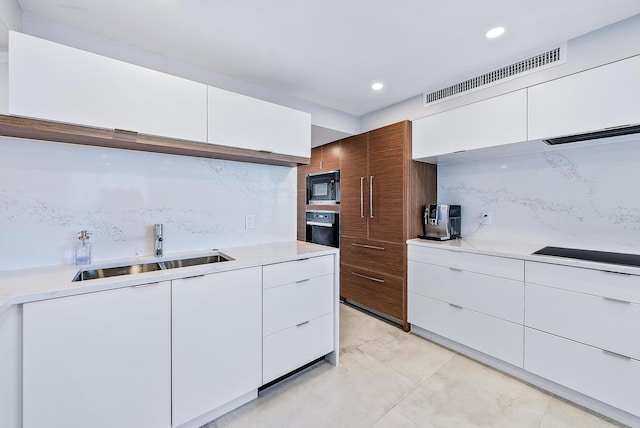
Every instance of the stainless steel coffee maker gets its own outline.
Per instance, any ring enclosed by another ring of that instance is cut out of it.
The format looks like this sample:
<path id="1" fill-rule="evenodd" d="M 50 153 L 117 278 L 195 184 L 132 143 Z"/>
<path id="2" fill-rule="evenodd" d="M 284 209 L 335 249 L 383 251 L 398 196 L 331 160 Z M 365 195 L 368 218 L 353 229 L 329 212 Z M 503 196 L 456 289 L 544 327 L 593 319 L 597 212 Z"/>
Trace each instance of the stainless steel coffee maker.
<path id="1" fill-rule="evenodd" d="M 424 239 L 443 240 L 457 239 L 461 238 L 461 205 L 432 204 L 426 206 L 424 212 Z"/>

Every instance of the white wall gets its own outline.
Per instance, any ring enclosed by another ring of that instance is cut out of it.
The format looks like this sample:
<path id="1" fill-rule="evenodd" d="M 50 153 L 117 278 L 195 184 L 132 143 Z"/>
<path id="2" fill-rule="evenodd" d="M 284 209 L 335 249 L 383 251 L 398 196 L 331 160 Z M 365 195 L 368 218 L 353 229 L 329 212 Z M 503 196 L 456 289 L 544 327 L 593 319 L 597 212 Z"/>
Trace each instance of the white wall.
<path id="1" fill-rule="evenodd" d="M 403 120 L 413 120 L 467 104 L 504 94 L 516 90 L 625 58 L 640 54 L 640 15 L 635 16 L 571 40 L 567 42 L 567 59 L 566 63 L 535 73 L 462 96 L 425 107 L 422 103 L 422 94 L 418 94 L 414 97 L 394 105 L 368 114 L 361 117 L 361 131 L 363 132 Z M 426 92 L 441 88 L 425 88 Z M 531 52 L 532 55 L 541 52 Z M 545 30 L 541 25 L 541 31 Z"/>
<path id="2" fill-rule="evenodd" d="M 6 138 L 1 137 L 0 145 L 0 270 L 73 263 L 73 247 L 77 241 L 77 232 L 84 228 L 93 233 L 94 261 L 152 254 L 153 223 L 164 223 L 165 255 L 179 251 L 200 250 L 296 239 L 296 169 L 216 160 Z M 245 230 L 245 214 L 255 214 L 255 230 Z"/>
<path id="3" fill-rule="evenodd" d="M 529 243 L 622 252 L 640 253 L 638 241 L 640 234 L 640 196 L 637 187 L 640 182 L 640 137 L 635 141 L 587 147 L 579 147 L 547 152 L 456 164 L 440 165 L 438 169 L 438 203 L 462 204 L 464 238 Z M 492 211 L 493 223 L 482 227 L 475 233 L 480 220 L 481 211 Z"/>

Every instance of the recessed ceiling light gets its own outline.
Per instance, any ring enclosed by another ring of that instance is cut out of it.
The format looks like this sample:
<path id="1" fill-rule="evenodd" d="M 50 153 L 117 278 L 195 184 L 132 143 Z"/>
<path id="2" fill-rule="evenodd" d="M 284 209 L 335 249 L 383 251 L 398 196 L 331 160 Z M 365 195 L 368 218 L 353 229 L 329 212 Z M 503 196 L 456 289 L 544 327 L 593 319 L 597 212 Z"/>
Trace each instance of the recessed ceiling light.
<path id="1" fill-rule="evenodd" d="M 375 82 L 377 83 L 373 83 L 371 87 L 372 89 L 377 91 L 382 89 L 384 87 L 383 83 L 379 82 Z"/>
<path id="2" fill-rule="evenodd" d="M 486 37 L 490 39 L 496 38 L 502 35 L 505 31 L 506 30 L 502 27 L 497 27 L 493 28 L 486 33 Z"/>

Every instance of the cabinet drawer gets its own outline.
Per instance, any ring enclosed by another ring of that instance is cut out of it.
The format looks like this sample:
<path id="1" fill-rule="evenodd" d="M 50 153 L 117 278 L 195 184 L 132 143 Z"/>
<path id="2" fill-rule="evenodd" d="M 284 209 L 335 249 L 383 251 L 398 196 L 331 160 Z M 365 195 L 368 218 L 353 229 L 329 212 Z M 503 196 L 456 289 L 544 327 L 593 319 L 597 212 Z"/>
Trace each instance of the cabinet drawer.
<path id="1" fill-rule="evenodd" d="M 401 320 L 403 319 L 403 279 L 399 277 L 373 272 L 347 265 L 341 265 L 341 274 L 340 293 L 341 297 L 351 300 Z"/>
<path id="2" fill-rule="evenodd" d="M 270 288 L 264 291 L 263 298 L 263 335 L 266 336 L 320 316 L 333 312 L 334 294 L 333 275 L 326 275 L 294 283 Z"/>
<path id="3" fill-rule="evenodd" d="M 398 276 L 404 276 L 404 258 L 405 244 L 394 244 L 386 242 L 371 241 L 366 239 L 361 239 L 346 237 L 341 237 L 341 261 L 346 264 Z"/>
<path id="4" fill-rule="evenodd" d="M 415 245 L 408 245 L 408 259 L 425 263 L 434 264 L 452 268 L 522 281 L 524 280 L 524 261 L 516 259 L 478 254 L 442 248 L 434 248 Z"/>
<path id="5" fill-rule="evenodd" d="M 334 347 L 334 333 L 333 326 L 335 314 L 331 313 L 297 326 L 292 327 L 263 338 L 263 384 L 267 383 L 333 351 Z"/>
<path id="6" fill-rule="evenodd" d="M 584 293 L 598 295 L 636 303 L 640 303 L 640 276 L 607 271 L 582 268 L 546 263 L 527 261 L 525 265 L 527 283 L 532 283 Z"/>
<path id="7" fill-rule="evenodd" d="M 470 310 L 461 308 L 411 292 L 408 292 L 408 320 L 412 324 L 484 353 L 498 358 L 516 366 L 522 367 L 523 361 L 523 326 Z"/>
<path id="8" fill-rule="evenodd" d="M 334 273 L 334 255 L 328 255 L 319 257 L 307 258 L 286 262 L 263 266 L 263 285 L 264 289 L 280 285 L 292 283 L 312 278 Z"/>
<path id="9" fill-rule="evenodd" d="M 525 328 L 525 369 L 540 376 L 638 416 L 640 416 L 640 381 L 640 361 L 622 358 L 605 352 L 600 349 L 585 345 L 532 329 Z"/>
<path id="10" fill-rule="evenodd" d="M 409 261 L 408 266 L 408 290 L 429 297 L 449 303 L 455 304 L 516 323 L 522 324 L 524 319 L 524 283 L 520 281 L 469 272 L 441 266 Z"/>
<path id="11" fill-rule="evenodd" d="M 640 360 L 640 341 L 629 339 L 637 336 L 637 331 L 640 324 L 640 305 L 596 296 L 530 284 L 526 284 L 526 325 L 530 327 L 610 351 L 625 355 Z"/>

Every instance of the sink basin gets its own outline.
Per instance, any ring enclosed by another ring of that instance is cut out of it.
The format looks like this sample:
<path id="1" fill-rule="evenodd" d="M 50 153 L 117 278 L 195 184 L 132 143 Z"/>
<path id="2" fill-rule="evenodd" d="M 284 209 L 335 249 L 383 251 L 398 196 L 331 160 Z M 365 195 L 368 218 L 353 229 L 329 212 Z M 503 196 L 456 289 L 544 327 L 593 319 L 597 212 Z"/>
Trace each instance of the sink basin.
<path id="1" fill-rule="evenodd" d="M 225 255 L 221 254 L 214 255 L 191 258 L 172 260 L 162 262 L 166 269 L 170 269 L 184 267 L 213 263 L 228 261 L 232 260 L 231 258 Z"/>
<path id="2" fill-rule="evenodd" d="M 102 278 L 141 273 L 192 266 L 229 261 L 233 259 L 221 253 L 205 256 L 163 261 L 106 268 L 81 270 L 74 278 L 73 282 Z"/>
<path id="3" fill-rule="evenodd" d="M 73 282 L 82 281 L 94 279 L 125 275 L 148 272 L 161 270 L 162 268 L 159 263 L 155 262 L 151 263 L 139 264 L 107 268 L 82 270 L 74 277 Z"/>

